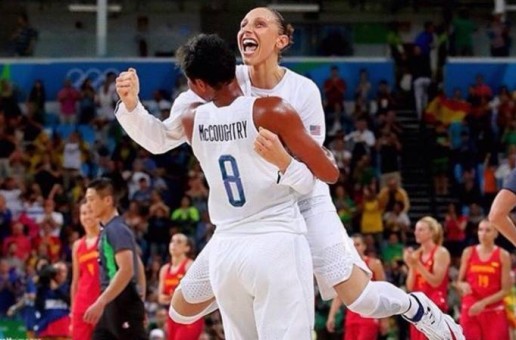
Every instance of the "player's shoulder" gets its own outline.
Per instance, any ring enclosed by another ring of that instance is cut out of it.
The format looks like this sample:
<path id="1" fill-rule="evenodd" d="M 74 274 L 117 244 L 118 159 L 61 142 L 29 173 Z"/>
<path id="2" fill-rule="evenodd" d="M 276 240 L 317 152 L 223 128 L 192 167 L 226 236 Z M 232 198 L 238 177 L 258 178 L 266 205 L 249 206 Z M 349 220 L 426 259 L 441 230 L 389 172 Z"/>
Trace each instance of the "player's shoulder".
<path id="1" fill-rule="evenodd" d="M 285 79 L 289 87 L 302 89 L 305 92 L 310 92 L 314 91 L 319 94 L 319 89 L 315 82 L 311 79 L 287 68 L 285 68 L 286 72 L 285 75 Z"/>

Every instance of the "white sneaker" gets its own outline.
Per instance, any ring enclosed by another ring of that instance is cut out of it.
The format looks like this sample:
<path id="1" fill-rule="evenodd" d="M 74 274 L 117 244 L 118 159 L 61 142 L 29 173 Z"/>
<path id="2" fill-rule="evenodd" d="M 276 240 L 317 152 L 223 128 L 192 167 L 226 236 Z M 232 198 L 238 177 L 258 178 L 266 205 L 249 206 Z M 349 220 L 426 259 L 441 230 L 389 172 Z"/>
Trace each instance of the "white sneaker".
<path id="1" fill-rule="evenodd" d="M 452 318 L 452 317 L 444 313 L 424 294 L 420 292 L 410 293 L 410 295 L 419 302 L 423 315 L 419 321 L 412 320 L 405 316 L 402 317 L 411 323 L 431 340 L 465 340 L 461 326 L 456 323 Z"/>

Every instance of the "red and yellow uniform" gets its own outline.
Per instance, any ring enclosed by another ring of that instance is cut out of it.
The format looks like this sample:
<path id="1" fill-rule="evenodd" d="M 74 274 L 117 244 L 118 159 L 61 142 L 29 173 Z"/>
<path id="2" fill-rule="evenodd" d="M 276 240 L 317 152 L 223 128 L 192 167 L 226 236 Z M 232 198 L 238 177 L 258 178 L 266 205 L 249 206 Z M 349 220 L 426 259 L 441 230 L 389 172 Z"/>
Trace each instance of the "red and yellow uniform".
<path id="1" fill-rule="evenodd" d="M 204 320 L 201 319 L 189 325 L 178 324 L 169 317 L 167 320 L 167 340 L 197 340 L 201 335 L 204 325 Z M 178 266 L 177 270 L 173 270 L 169 264 L 165 264 L 165 272 L 163 288 L 163 294 L 169 295 L 173 295 L 174 291 L 178 287 L 179 283 L 186 273 L 186 266 L 191 259 L 186 259 Z"/>
<path id="2" fill-rule="evenodd" d="M 506 314 L 503 300 L 499 301 L 487 306 L 480 314 L 473 316 L 468 315 L 469 309 L 477 302 L 500 291 L 502 286 L 502 266 L 499 246 L 495 248 L 486 262 L 481 260 L 477 251 L 477 247 L 472 247 L 472 251 L 467 266 L 465 280 L 471 287 L 471 293 L 462 297 L 460 323 L 463 328 L 466 339 L 470 340 L 490 339 L 505 340 L 509 340 L 509 326 Z"/>
<path id="3" fill-rule="evenodd" d="M 359 314 L 355 313 L 348 309 L 346 313 L 344 328 L 345 331 L 343 339 L 346 340 L 368 340 L 377 338 L 380 330 L 380 325 L 378 319 L 368 318 L 363 317 Z M 372 259 L 366 256 L 364 259 L 364 261 L 370 269 L 371 267 L 371 261 Z M 374 272 L 372 272 L 371 280 L 375 281 Z"/>
<path id="4" fill-rule="evenodd" d="M 89 247 L 86 243 L 85 237 L 79 240 L 76 252 L 79 270 L 79 275 L 76 294 L 73 298 L 72 321 L 72 340 L 88 340 L 92 338 L 93 330 L 95 325 L 90 324 L 83 321 L 83 316 L 89 306 L 93 304 L 100 294 L 99 264 L 98 261 L 99 254 L 97 248 L 97 243 Z"/>
<path id="5" fill-rule="evenodd" d="M 414 286 L 412 290 L 422 292 L 427 295 L 429 299 L 433 301 L 442 311 L 447 312 L 448 307 L 447 303 L 448 277 L 445 275 L 442 282 L 436 287 L 432 287 L 419 272 L 416 272 Z M 423 265 L 423 267 L 431 273 L 433 273 L 433 267 L 435 258 L 435 254 L 439 247 L 437 244 L 430 254 L 429 258 L 423 262 L 422 253 L 419 260 Z M 427 338 L 412 325 L 410 327 L 410 340 L 424 340 Z"/>

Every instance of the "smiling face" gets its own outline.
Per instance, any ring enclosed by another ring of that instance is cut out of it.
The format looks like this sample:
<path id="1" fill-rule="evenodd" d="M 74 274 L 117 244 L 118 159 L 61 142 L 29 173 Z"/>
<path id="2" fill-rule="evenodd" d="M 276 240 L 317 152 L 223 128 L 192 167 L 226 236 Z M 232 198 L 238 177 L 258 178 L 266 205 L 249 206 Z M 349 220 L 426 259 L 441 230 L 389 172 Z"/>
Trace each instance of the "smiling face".
<path id="1" fill-rule="evenodd" d="M 237 38 L 238 46 L 244 63 L 252 66 L 263 63 L 265 61 L 271 59 L 278 60 L 280 51 L 287 46 L 289 42 L 288 36 L 284 34 L 283 29 L 280 25 L 279 19 L 275 13 L 266 8 L 257 8 L 250 11 L 244 18 L 241 23 Z"/>

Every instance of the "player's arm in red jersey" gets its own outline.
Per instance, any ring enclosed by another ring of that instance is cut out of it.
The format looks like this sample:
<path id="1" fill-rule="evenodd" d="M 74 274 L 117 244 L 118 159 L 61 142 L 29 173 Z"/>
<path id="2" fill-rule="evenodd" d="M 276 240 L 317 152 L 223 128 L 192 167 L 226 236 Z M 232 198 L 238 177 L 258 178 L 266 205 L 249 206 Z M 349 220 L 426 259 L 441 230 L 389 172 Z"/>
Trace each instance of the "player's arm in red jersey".
<path id="1" fill-rule="evenodd" d="M 171 301 L 171 295 L 162 293 L 164 292 L 165 279 L 166 273 L 169 267 L 169 265 L 163 265 L 160 270 L 159 276 L 158 291 L 158 303 L 164 305 L 169 305 Z"/>
<path id="2" fill-rule="evenodd" d="M 371 259 L 368 264 L 372 272 L 373 272 L 375 281 L 385 281 L 386 277 L 382 262 L 378 259 Z"/>
<path id="3" fill-rule="evenodd" d="M 463 296 L 471 293 L 471 287 L 469 283 L 465 281 L 469 260 L 471 256 L 473 250 L 473 246 L 465 248 L 462 254 L 461 258 L 461 262 L 457 279 L 455 286 L 461 296 Z"/>
<path id="4" fill-rule="evenodd" d="M 505 296 L 509 295 L 511 288 L 511 280 L 510 276 L 511 266 L 511 261 L 509 253 L 506 250 L 500 249 L 501 273 L 501 289 L 497 292 L 493 294 L 486 297 L 472 305 L 469 312 L 470 315 L 476 315 L 483 311 L 485 307 L 489 305 L 497 302 L 503 300 Z"/>
<path id="5" fill-rule="evenodd" d="M 451 261 L 450 254 L 447 249 L 441 246 L 435 253 L 432 268 L 432 272 L 426 269 L 421 261 L 417 261 L 415 269 L 431 287 L 438 287 L 442 282 L 445 278 L 448 273 L 448 269 Z"/>
<path id="6" fill-rule="evenodd" d="M 403 255 L 404 261 L 408 268 L 408 271 L 406 281 L 406 287 L 409 292 L 413 291 L 415 283 L 416 272 L 415 271 L 416 261 L 419 262 L 419 257 L 422 249 L 414 250 L 410 247 L 405 250 Z"/>
<path id="7" fill-rule="evenodd" d="M 79 241 L 80 240 L 78 240 L 74 242 L 72 249 L 72 271 L 71 292 L 71 303 L 70 310 L 73 310 L 73 308 L 75 297 L 77 291 L 79 276 L 79 264 L 77 252 Z"/>

